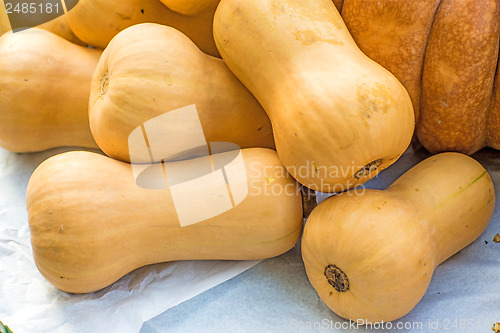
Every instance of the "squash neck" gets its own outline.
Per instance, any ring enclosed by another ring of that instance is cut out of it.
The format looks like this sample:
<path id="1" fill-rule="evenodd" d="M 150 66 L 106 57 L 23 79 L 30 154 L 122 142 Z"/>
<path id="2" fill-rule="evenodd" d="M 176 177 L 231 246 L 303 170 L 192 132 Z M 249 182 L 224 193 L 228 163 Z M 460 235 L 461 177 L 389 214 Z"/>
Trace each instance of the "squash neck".
<path id="1" fill-rule="evenodd" d="M 464 155 L 452 153 L 446 153 L 433 156 L 422 162 L 397 180 L 387 190 L 406 201 L 416 213 L 415 223 L 426 223 L 435 247 L 436 259 L 436 266 L 475 240 L 486 228 L 493 212 L 495 196 L 493 186 L 489 175 L 482 166 L 471 158 Z"/>

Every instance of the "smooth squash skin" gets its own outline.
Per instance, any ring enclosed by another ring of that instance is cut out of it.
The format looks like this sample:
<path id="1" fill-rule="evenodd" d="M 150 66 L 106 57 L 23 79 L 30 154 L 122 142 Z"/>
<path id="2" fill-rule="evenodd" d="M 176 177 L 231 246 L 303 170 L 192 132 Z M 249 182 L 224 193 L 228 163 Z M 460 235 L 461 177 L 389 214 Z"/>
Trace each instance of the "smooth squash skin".
<path id="1" fill-rule="evenodd" d="M 294 178 L 307 187 L 324 192 L 337 192 L 360 185 L 397 160 L 410 143 L 414 127 L 414 116 L 411 101 L 405 89 L 393 75 L 363 54 L 355 44 L 332 0 L 258 0 L 254 1 L 238 0 L 222 0 L 218 7 L 214 22 L 214 36 L 220 53 L 228 66 L 259 101 L 271 119 L 277 151 L 282 161 Z"/>
<path id="2" fill-rule="evenodd" d="M 115 159 L 130 161 L 129 148 L 129 137 L 134 129 L 153 118 L 182 107 L 195 104 L 207 142 L 228 142 L 236 144 L 241 148 L 255 147 L 274 148 L 271 124 L 265 112 L 258 102 L 230 71 L 221 59 L 210 56 L 200 51 L 192 41 L 176 29 L 156 24 L 147 23 L 131 27 L 118 34 L 104 51 L 93 77 L 89 109 L 91 129 L 97 143 L 104 152 Z M 181 122 L 177 125 L 185 128 L 181 137 L 175 138 L 178 142 L 193 136 L 189 123 Z M 133 161 L 139 164 L 150 161 Z"/>
<path id="3" fill-rule="evenodd" d="M 85 293 L 98 290 L 111 284 L 129 272 L 144 265 L 175 260 L 204 260 L 208 259 L 249 260 L 266 258 L 280 255 L 294 246 L 302 233 L 302 205 L 300 192 L 295 181 L 286 173 L 275 151 L 261 148 L 241 150 L 246 171 L 248 190 L 248 195 L 235 207 L 217 216 L 195 224 L 181 227 L 174 205 L 170 188 L 154 190 L 142 188 L 136 185 L 130 164 L 114 160 L 108 157 L 88 152 L 73 152 L 61 154 L 47 160 L 38 167 L 30 179 L 27 192 L 27 205 L 34 260 L 41 273 L 54 285 L 61 290 L 74 293 Z M 181 168 L 189 167 L 191 161 L 172 162 Z M 206 200 L 199 188 L 193 186 L 192 193 Z"/>
<path id="4" fill-rule="evenodd" d="M 384 191 L 367 190 L 361 196 L 349 192 L 327 199 L 316 208 L 307 220 L 302 241 L 302 255 L 309 280 L 325 304 L 337 314 L 347 319 L 371 322 L 391 321 L 403 317 L 414 308 L 426 292 L 434 270 L 439 264 L 474 241 L 485 229 L 493 214 L 495 198 L 492 181 L 485 169 L 477 162 L 468 156 L 457 153 L 443 153 L 429 158 L 411 169 Z"/>
<path id="5" fill-rule="evenodd" d="M 92 76 L 100 56 L 100 51 L 76 45 L 56 35 L 41 29 L 34 28 L 20 32 L 4 34 L 0 39 L 0 146 L 13 152 L 35 152 L 61 146 L 75 146 L 97 148 L 89 127 L 88 112 L 88 101 Z"/>
<path id="6" fill-rule="evenodd" d="M 174 11 L 184 15 L 197 15 L 211 10 L 215 10 L 220 1 L 221 0 L 160 0 L 161 2 Z"/>
<path id="7" fill-rule="evenodd" d="M 133 25 L 141 23 L 157 23 L 173 27 L 181 31 L 189 37 L 200 49 L 209 54 L 215 56 L 219 55 L 212 36 L 212 25 L 215 8 L 199 15 L 193 16 L 185 16 L 173 11 L 157 0 L 123 0 L 119 1 L 99 0 L 79 0 L 77 5 L 67 13 L 69 24 L 76 36 L 85 42 L 96 47 L 105 48 L 112 38 L 121 31 Z"/>

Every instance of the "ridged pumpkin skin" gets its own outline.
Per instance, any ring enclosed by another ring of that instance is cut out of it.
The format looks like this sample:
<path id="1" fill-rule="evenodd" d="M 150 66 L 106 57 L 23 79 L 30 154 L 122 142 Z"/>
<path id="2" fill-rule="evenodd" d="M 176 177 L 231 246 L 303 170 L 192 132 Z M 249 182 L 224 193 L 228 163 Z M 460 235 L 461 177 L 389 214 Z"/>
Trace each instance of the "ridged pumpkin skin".
<path id="1" fill-rule="evenodd" d="M 88 116 L 88 99 L 90 95 L 90 85 L 93 73 L 97 65 L 101 52 L 74 44 L 56 35 L 41 29 L 33 28 L 22 32 L 4 34 L 0 39 L 0 146 L 14 152 L 33 152 L 61 146 L 77 146 L 93 148 L 97 147 L 90 130 Z"/>
<path id="2" fill-rule="evenodd" d="M 416 131 L 419 141 L 431 152 L 455 151 L 471 154 L 486 146 L 500 149 L 500 99 L 499 72 L 497 68 L 500 18 L 498 0 L 492 0 L 439 0 L 417 1 L 396 0 L 383 2 L 376 0 L 345 0 L 342 9 L 342 15 L 351 33 L 363 52 L 396 75 L 409 92 L 417 113 L 417 122 Z"/>
<path id="3" fill-rule="evenodd" d="M 393 75 L 367 57 L 358 49 L 331 0 L 309 0 L 305 1 L 285 0 L 222 0 L 218 7 L 214 22 L 214 36 L 220 53 L 228 66 L 259 101 L 271 119 L 278 154 L 292 176 L 305 186 L 324 192 L 340 191 L 360 185 L 394 162 L 407 147 L 413 134 L 414 116 L 410 99 L 406 91 Z"/>
<path id="4" fill-rule="evenodd" d="M 205 12 L 216 9 L 217 6 L 220 0 L 159 0 L 163 3 L 168 7 L 174 11 L 184 15 L 198 15 Z"/>
<path id="5" fill-rule="evenodd" d="M 86 152 L 73 152 L 61 154 L 47 160 L 38 167 L 30 179 L 27 192 L 27 204 L 32 245 L 35 262 L 41 273 L 54 285 L 61 290 L 74 293 L 85 293 L 98 290 L 111 284 L 132 270 L 145 265 L 167 261 L 216 259 L 243 260 L 261 259 L 280 255 L 294 246 L 302 233 L 302 209 L 301 196 L 295 181 L 289 176 L 283 177 L 283 168 L 275 151 L 267 149 L 256 148 L 241 150 L 247 174 L 248 194 L 237 206 L 219 215 L 199 223 L 181 227 L 174 205 L 170 189 L 158 190 L 144 189 L 136 185 L 130 164 L 114 160 L 98 154 Z M 194 193 L 199 193 L 199 188 L 193 188 Z"/>
<path id="6" fill-rule="evenodd" d="M 137 25 L 124 30 L 115 37 L 103 53 L 93 79 L 90 102 L 90 123 L 95 140 L 103 151 L 111 157 L 125 161 L 130 161 L 128 139 L 134 129 L 153 118 L 185 106 L 195 105 L 200 119 L 207 142 L 228 142 L 236 144 L 242 148 L 255 147 L 274 148 L 271 124 L 265 112 L 258 102 L 230 71 L 221 59 L 210 56 L 202 52 L 183 34 L 173 28 L 150 23 Z M 188 139 L 193 135 L 188 124 L 181 123 L 177 125 L 186 127 L 184 134 Z M 133 161 L 139 164 L 150 161 Z M 183 141 L 182 136 L 176 139 Z"/>
<path id="7" fill-rule="evenodd" d="M 493 213 L 495 199 L 493 184 L 486 170 L 477 162 L 468 156 L 457 153 L 443 153 L 429 158 L 411 169 L 384 191 L 369 190 L 359 195 L 349 192 L 327 199 L 316 208 L 307 220 L 302 241 L 302 255 L 309 280 L 325 304 L 337 314 L 347 319 L 372 322 L 391 321 L 402 317 L 414 308 L 426 292 L 434 270 L 439 264 L 474 241 L 485 229 Z"/>
<path id="8" fill-rule="evenodd" d="M 69 24 L 75 34 L 83 41 L 96 47 L 105 48 L 112 38 L 121 31 L 133 25 L 141 23 L 157 23 L 173 27 L 183 32 L 203 51 L 214 56 L 218 56 L 218 52 L 214 43 L 212 32 L 212 25 L 215 8 L 210 11 L 194 16 L 185 16 L 173 11 L 157 0 L 123 0 L 119 1 L 99 0 L 79 0 L 78 4 L 67 14 Z"/>

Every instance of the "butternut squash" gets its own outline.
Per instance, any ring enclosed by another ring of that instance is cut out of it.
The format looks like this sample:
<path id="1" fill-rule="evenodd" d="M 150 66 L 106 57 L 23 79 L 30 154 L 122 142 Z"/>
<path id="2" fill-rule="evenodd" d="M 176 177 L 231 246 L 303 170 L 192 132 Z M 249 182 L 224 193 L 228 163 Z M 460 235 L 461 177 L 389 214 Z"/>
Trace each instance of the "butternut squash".
<path id="1" fill-rule="evenodd" d="M 403 175 L 384 191 L 368 190 L 358 195 L 348 192 L 325 200 L 312 213 L 306 223 L 302 243 L 302 255 L 309 280 L 325 304 L 337 314 L 347 319 L 371 322 L 391 321 L 402 317 L 412 310 L 424 295 L 436 267 L 445 260 L 471 243 L 484 231 L 493 214 L 495 198 L 493 184 L 486 170 L 477 162 L 468 156 L 457 153 L 443 153 L 428 158 Z"/>
<path id="2" fill-rule="evenodd" d="M 76 45 L 56 35 L 41 29 L 33 28 L 20 32 L 4 34 L 0 39 L 0 146 L 14 152 L 34 152 L 60 146 L 77 146 L 93 148 L 97 147 L 90 130 L 88 116 L 88 103 L 91 79 L 101 53 L 100 51 Z"/>
<path id="3" fill-rule="evenodd" d="M 230 71 L 222 60 L 202 53 L 185 35 L 173 28 L 151 23 L 145 23 L 128 28 L 117 35 L 103 53 L 93 78 L 90 101 L 90 125 L 96 142 L 105 153 L 116 159 L 130 161 L 129 149 L 131 133 L 147 121 L 186 106 L 195 105 L 207 142 L 228 142 L 236 144 L 242 148 L 253 147 L 274 148 L 271 124 L 266 114 L 258 102 Z M 175 139 L 175 150 L 181 142 L 193 138 L 192 124 L 187 120 L 172 124 L 170 119 L 166 119 L 161 127 L 162 132 L 175 126 L 180 131 Z M 151 162 L 148 155 L 146 160 L 134 160 L 135 163 Z M 159 162 L 166 156 L 162 155 L 153 162 Z"/>
<path id="4" fill-rule="evenodd" d="M 431 152 L 455 151 L 471 154 L 486 146 L 500 149 L 500 111 L 499 104 L 500 96 L 498 62 L 498 48 L 500 32 L 499 6 L 497 0 L 463 0 L 459 1 L 447 0 L 412 1 L 400 0 L 388 1 L 366 0 L 345 0 L 342 10 L 342 15 L 349 29 L 362 51 L 396 75 L 408 90 L 412 98 L 417 114 L 416 131 L 419 141 Z"/>
<path id="5" fill-rule="evenodd" d="M 216 9 L 217 6 L 220 0 L 160 0 L 161 2 L 174 11 L 184 15 L 198 15 L 205 12 Z"/>
<path id="6" fill-rule="evenodd" d="M 173 27 L 183 32 L 203 51 L 214 56 L 218 56 L 218 52 L 215 46 L 212 34 L 212 25 L 215 8 L 207 12 L 194 16 L 187 16 L 179 14 L 171 10 L 157 0 L 123 0 L 119 1 L 97 0 L 79 0 L 77 5 L 67 14 L 70 27 L 78 38 L 87 43 L 96 47 L 105 48 L 112 38 L 121 31 L 133 25 L 141 23 L 157 23 Z"/>
<path id="7" fill-rule="evenodd" d="M 160 171 L 160 177 L 151 179 L 148 184 L 158 182 L 165 187 L 139 185 L 142 173 L 135 182 L 133 165 L 90 152 L 69 152 L 48 159 L 37 168 L 30 179 L 27 191 L 27 205 L 34 260 L 41 273 L 54 285 L 61 290 L 74 293 L 87 293 L 106 287 L 134 269 L 146 265 L 166 261 L 219 259 L 240 260 L 268 258 L 281 254 L 294 246 L 303 231 L 301 195 L 296 183 L 285 171 L 275 151 L 261 148 L 241 150 L 236 158 L 229 152 L 202 157 L 197 159 L 149 166 Z M 193 181 L 180 175 L 182 188 L 180 192 L 170 177 L 164 178 L 171 170 L 200 170 L 207 162 L 210 166 L 211 160 L 220 173 L 222 160 L 228 183 L 222 178 L 222 190 L 218 193 L 211 190 L 213 183 L 205 179 L 213 174 L 213 168 Z M 232 202 L 225 211 L 194 224 L 182 226 L 181 213 L 196 214 L 222 201 L 230 188 L 232 195 Z M 182 209 L 177 196 L 183 189 L 190 199 Z M 240 177 L 244 169 L 246 176 Z"/>
<path id="8" fill-rule="evenodd" d="M 414 116 L 410 99 L 405 89 L 393 75 L 367 57 L 358 49 L 331 0 L 258 0 L 254 1 L 238 0 L 222 0 L 218 7 L 214 22 L 214 36 L 220 53 L 228 66 L 259 101 L 269 116 L 272 124 L 277 151 L 283 163 L 294 178 L 307 187 L 324 192 L 336 192 L 359 186 L 398 159 L 410 143 L 414 127 Z"/>

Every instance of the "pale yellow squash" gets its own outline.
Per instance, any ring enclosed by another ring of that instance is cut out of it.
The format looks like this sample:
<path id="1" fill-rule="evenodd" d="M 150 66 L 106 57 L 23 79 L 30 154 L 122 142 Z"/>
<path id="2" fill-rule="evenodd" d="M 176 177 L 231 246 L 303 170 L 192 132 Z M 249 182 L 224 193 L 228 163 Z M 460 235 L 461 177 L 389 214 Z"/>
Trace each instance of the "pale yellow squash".
<path id="1" fill-rule="evenodd" d="M 88 104 L 92 75 L 97 65 L 101 52 L 96 50 L 74 44 L 52 33 L 36 28 L 14 33 L 8 31 L 0 39 L 0 146 L 14 152 L 33 152 L 61 146 L 76 146 L 97 148 L 89 127 L 88 112 Z"/>
<path id="2" fill-rule="evenodd" d="M 130 164 L 117 161 L 102 155 L 86 152 L 71 152 L 55 156 L 42 163 L 31 177 L 27 191 L 27 205 L 34 260 L 41 273 L 54 285 L 61 290 L 74 293 L 85 293 L 98 290 L 111 284 L 129 272 L 141 266 L 165 261 L 218 259 L 239 260 L 261 259 L 280 255 L 294 246 L 302 233 L 302 211 L 301 196 L 295 181 L 286 173 L 275 151 L 260 148 L 242 150 L 241 154 L 246 176 L 242 178 L 230 178 L 229 185 L 232 191 L 237 186 L 248 186 L 247 195 L 229 210 L 200 222 L 182 227 L 178 215 L 178 205 L 171 185 L 164 189 L 147 189 L 136 184 Z M 190 204 L 195 213 L 208 202 L 219 201 L 223 192 L 212 198 L 198 186 L 185 183 L 191 193 Z M 176 162 L 164 168 L 176 167 L 182 170 L 191 168 L 202 160 L 207 163 L 207 156 L 196 160 Z M 221 155 L 213 155 L 213 160 L 217 160 Z"/>
<path id="3" fill-rule="evenodd" d="M 221 0 L 159 0 L 163 3 L 168 7 L 173 10 L 184 15 L 198 15 L 205 12 L 215 9 L 220 1 Z"/>
<path id="4" fill-rule="evenodd" d="M 215 8 L 207 12 L 194 16 L 182 15 L 173 11 L 157 0 L 123 0 L 119 1 L 99 0 L 79 0 L 77 5 L 67 13 L 68 22 L 75 35 L 83 41 L 96 47 L 105 48 L 112 38 L 121 31 L 133 25 L 141 23 L 157 23 L 173 27 L 183 32 L 203 51 L 214 56 L 219 56 L 212 35 L 213 19 Z"/>
<path id="5" fill-rule="evenodd" d="M 241 148 L 255 147 L 274 148 L 271 124 L 265 112 L 258 102 L 230 71 L 221 59 L 204 54 L 184 34 L 173 28 L 155 24 L 147 23 L 131 27 L 118 34 L 104 51 L 93 77 L 89 109 L 90 113 L 90 123 L 93 135 L 100 148 L 111 157 L 125 161 L 130 161 L 129 138 L 134 130 L 148 121 L 181 108 L 192 105 L 196 107 L 206 142 L 227 142 L 235 144 Z M 194 134 L 191 122 L 180 120 L 172 125 L 178 129 L 179 133 L 175 138 L 176 148 L 183 142 L 191 140 Z M 168 131 L 169 127 L 167 123 L 161 130 Z M 134 160 L 143 163 L 150 160 Z M 159 162 L 164 155 L 154 161 Z"/>

